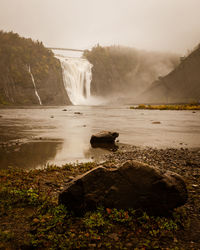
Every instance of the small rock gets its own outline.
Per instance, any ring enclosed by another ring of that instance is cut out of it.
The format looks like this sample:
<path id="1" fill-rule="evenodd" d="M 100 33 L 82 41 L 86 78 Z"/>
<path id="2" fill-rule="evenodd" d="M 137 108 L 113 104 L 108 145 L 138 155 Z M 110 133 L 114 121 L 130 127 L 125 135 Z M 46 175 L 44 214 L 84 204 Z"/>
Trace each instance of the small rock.
<path id="1" fill-rule="evenodd" d="M 74 114 L 78 114 L 81 115 L 83 113 L 79 112 L 74 112 Z"/>
<path id="2" fill-rule="evenodd" d="M 63 109 L 62 111 L 67 111 L 67 109 Z"/>
<path id="3" fill-rule="evenodd" d="M 156 122 L 152 122 L 152 124 L 161 124 L 161 122 L 160 122 L 154 121 Z"/>
<path id="4" fill-rule="evenodd" d="M 53 114 L 50 118 L 54 118 Z"/>

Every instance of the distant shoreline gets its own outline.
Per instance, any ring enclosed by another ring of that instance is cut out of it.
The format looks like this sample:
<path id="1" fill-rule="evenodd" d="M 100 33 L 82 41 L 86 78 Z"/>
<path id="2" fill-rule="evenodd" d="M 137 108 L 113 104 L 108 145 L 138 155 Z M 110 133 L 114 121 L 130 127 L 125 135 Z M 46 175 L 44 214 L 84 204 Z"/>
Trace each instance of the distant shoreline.
<path id="1" fill-rule="evenodd" d="M 200 104 L 177 104 L 161 105 L 147 105 L 141 104 L 137 106 L 131 106 L 130 109 L 139 109 L 144 110 L 142 109 L 149 110 L 200 110 Z"/>

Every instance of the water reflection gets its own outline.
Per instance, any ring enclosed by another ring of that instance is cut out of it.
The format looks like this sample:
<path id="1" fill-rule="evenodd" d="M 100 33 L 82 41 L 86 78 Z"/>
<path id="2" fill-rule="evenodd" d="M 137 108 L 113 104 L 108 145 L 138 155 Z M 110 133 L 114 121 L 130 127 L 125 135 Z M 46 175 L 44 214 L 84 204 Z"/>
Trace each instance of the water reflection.
<path id="1" fill-rule="evenodd" d="M 62 142 L 58 142 L 50 141 L 48 142 L 32 142 L 23 144 L 19 147 L 15 147 L 3 148 L 0 149 L 0 167 L 3 168 L 7 168 L 8 166 L 13 167 L 17 167 L 27 169 L 32 169 L 37 167 L 41 167 L 45 166 L 48 162 L 54 159 L 57 153 L 57 150 L 61 150 L 59 149 L 62 148 Z"/>
<path id="2" fill-rule="evenodd" d="M 114 143 L 92 143 L 92 148 L 98 148 L 105 149 L 109 151 L 113 151 L 113 152 L 117 151 L 119 147 Z"/>
<path id="3" fill-rule="evenodd" d="M 59 165 L 62 165 L 66 163 L 75 162 L 85 162 L 93 160 L 99 161 L 102 154 L 108 151 L 105 149 L 100 149 L 96 150 L 92 149 L 90 143 L 89 143 L 92 131 L 91 130 L 91 125 L 92 121 L 85 113 L 83 116 L 78 114 L 78 111 L 76 115 L 73 113 L 72 117 L 64 117 L 60 120 L 62 120 L 60 128 L 60 132 L 62 135 L 63 143 L 62 147 L 58 150 L 55 158 L 49 163 L 55 163 Z"/>

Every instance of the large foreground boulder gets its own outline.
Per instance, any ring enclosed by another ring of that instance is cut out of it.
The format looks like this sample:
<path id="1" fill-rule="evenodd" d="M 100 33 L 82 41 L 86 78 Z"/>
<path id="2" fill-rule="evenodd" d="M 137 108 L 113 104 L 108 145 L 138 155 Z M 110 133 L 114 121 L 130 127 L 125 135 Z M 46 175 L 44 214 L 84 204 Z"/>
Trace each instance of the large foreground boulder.
<path id="1" fill-rule="evenodd" d="M 142 209 L 151 213 L 160 215 L 167 213 L 175 208 L 184 204 L 187 200 L 187 191 L 186 186 L 181 176 L 175 173 L 168 171 L 162 171 L 157 168 L 135 161 L 127 161 L 124 165 L 114 170 L 109 170 L 104 167 L 98 167 L 90 171 L 69 183 L 67 188 L 59 196 L 59 203 L 65 205 L 70 210 L 80 215 L 89 210 L 93 210 L 102 205 L 103 206 L 108 208 L 129 209 L 127 208 Z"/>
<path id="2" fill-rule="evenodd" d="M 113 144 L 115 143 L 115 139 L 119 136 L 119 133 L 115 132 L 103 131 L 98 133 L 94 135 L 93 134 L 90 140 L 91 145 L 100 144 L 100 143 L 105 144 Z"/>

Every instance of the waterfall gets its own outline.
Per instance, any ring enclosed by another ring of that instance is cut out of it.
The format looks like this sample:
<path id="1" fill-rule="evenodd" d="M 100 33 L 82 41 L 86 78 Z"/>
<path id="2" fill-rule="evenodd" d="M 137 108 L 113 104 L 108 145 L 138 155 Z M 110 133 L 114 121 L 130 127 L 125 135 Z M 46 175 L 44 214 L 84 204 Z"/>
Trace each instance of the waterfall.
<path id="1" fill-rule="evenodd" d="M 72 104 L 77 105 L 90 105 L 91 103 L 91 99 L 90 86 L 92 78 L 92 64 L 88 63 L 90 62 L 85 59 L 79 58 L 74 58 L 57 56 L 57 57 L 61 62 L 63 73 L 63 79 L 65 87 L 65 88 L 72 103 Z"/>
<path id="2" fill-rule="evenodd" d="M 30 74 L 34 88 L 36 97 L 37 97 L 39 104 L 42 105 L 42 104 L 39 94 L 38 94 L 35 82 L 33 75 L 31 71 L 30 64 L 28 67 L 28 70 Z"/>

